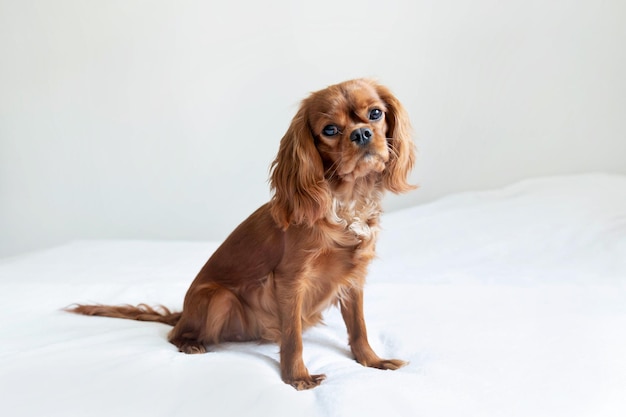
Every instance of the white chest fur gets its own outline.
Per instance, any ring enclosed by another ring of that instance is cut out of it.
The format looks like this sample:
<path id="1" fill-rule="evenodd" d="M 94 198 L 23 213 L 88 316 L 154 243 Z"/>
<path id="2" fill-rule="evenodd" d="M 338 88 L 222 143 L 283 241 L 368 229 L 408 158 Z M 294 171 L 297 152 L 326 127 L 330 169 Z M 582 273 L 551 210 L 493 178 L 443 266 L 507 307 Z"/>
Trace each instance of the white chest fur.
<path id="1" fill-rule="evenodd" d="M 345 230 L 351 237 L 356 239 L 359 243 L 369 241 L 375 238 L 379 230 L 378 221 L 381 211 L 379 202 L 376 200 L 366 200 L 360 203 L 353 201 L 346 203 L 334 198 L 332 206 L 332 209 L 327 216 L 329 223 L 339 226 Z"/>

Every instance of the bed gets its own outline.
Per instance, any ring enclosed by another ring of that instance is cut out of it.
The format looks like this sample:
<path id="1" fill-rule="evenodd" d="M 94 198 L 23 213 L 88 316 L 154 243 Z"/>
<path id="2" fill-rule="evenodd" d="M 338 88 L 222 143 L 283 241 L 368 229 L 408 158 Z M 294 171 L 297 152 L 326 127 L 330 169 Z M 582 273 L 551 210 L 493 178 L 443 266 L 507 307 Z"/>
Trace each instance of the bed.
<path id="1" fill-rule="evenodd" d="M 0 261 L 0 405 L 4 416 L 247 416 L 569 416 L 626 416 L 626 176 L 597 173 L 591 174 L 530 179 L 497 190 L 456 194 L 431 203 L 385 214 L 377 259 L 370 269 L 366 288 L 365 311 L 371 345 L 380 355 L 408 360 L 410 365 L 393 372 L 362 367 L 351 358 L 345 328 L 337 309 L 329 309 L 324 324 L 304 334 L 304 360 L 312 373 L 325 373 L 328 377 L 317 389 L 299 392 L 280 381 L 277 345 L 251 343 L 219 345 L 205 355 L 183 355 L 167 342 L 168 325 L 72 315 L 60 309 L 76 302 L 163 304 L 179 310 L 188 285 L 219 242 L 123 241 L 81 241 Z"/>

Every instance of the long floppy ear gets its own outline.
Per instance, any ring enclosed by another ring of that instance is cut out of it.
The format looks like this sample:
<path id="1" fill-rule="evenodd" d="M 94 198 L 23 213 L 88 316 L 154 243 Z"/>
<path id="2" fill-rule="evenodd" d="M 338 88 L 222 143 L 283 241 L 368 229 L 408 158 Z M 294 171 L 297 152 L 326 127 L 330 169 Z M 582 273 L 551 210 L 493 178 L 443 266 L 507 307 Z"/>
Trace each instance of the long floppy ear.
<path id="1" fill-rule="evenodd" d="M 385 188 L 395 193 L 401 193 L 409 191 L 418 187 L 407 183 L 409 174 L 414 165 L 416 148 L 411 136 L 411 127 L 407 112 L 397 98 L 385 87 L 381 85 L 375 85 L 379 97 L 385 102 L 387 109 L 385 117 L 388 129 L 386 134 L 390 149 L 390 158 L 387 167 L 383 173 L 383 183 Z"/>
<path id="2" fill-rule="evenodd" d="M 272 216 L 279 226 L 286 230 L 291 224 L 312 226 L 316 221 L 325 216 L 327 210 L 331 202 L 330 189 L 324 177 L 324 169 L 321 157 L 316 147 L 307 119 L 307 104 L 306 99 L 294 117 L 289 128 L 281 141 L 277 157 L 272 163 L 270 181 L 271 187 L 274 192 L 270 202 L 270 208 Z"/>

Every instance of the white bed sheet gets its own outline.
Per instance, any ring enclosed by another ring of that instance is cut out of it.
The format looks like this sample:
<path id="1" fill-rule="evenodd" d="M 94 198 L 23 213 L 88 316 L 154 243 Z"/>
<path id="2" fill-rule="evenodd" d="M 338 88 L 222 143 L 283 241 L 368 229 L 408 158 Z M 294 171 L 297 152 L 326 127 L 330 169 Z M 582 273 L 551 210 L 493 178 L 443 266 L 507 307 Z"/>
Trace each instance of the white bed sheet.
<path id="1" fill-rule="evenodd" d="M 380 355 L 410 360 L 410 365 L 395 372 L 363 368 L 351 359 L 340 314 L 332 308 L 326 315 L 326 325 L 304 333 L 304 360 L 312 373 L 327 373 L 327 380 L 315 390 L 300 392 L 280 382 L 277 345 L 225 344 L 204 355 L 183 355 L 165 340 L 169 327 L 162 324 L 77 316 L 59 310 L 74 302 L 163 304 L 180 309 L 186 288 L 218 243 L 195 242 L 84 241 L 0 261 L 0 408 L 6 416 L 177 416 L 204 415 L 227 416 L 551 416 L 626 416 L 626 177 L 604 173 L 528 180 L 499 190 L 461 194 L 384 216 L 378 260 L 372 265 L 366 289 L 366 315 L 371 344 Z"/>

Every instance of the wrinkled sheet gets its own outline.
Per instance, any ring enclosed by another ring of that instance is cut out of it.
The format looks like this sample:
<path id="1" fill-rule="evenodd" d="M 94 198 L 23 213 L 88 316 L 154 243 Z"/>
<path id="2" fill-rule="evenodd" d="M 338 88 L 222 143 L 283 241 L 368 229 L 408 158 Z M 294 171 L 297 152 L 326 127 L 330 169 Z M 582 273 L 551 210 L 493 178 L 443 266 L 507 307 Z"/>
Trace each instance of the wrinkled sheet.
<path id="1" fill-rule="evenodd" d="M 371 266 L 364 303 L 370 342 L 380 356 L 407 359 L 411 364 L 397 371 L 383 371 L 362 367 L 351 358 L 345 328 L 337 309 L 327 310 L 325 324 L 304 334 L 304 359 L 311 373 L 326 373 L 327 379 L 316 389 L 300 392 L 280 382 L 277 345 L 250 343 L 220 345 L 203 355 L 183 355 L 165 340 L 170 328 L 163 324 L 78 316 L 60 310 L 75 302 L 164 304 L 179 310 L 187 287 L 218 242 L 81 241 L 0 261 L 0 408 L 5 416 L 279 416 L 569 416 L 626 416 L 626 176 L 591 174 L 527 180 L 498 190 L 456 194 L 441 200 L 384 215 L 377 261 Z"/>

